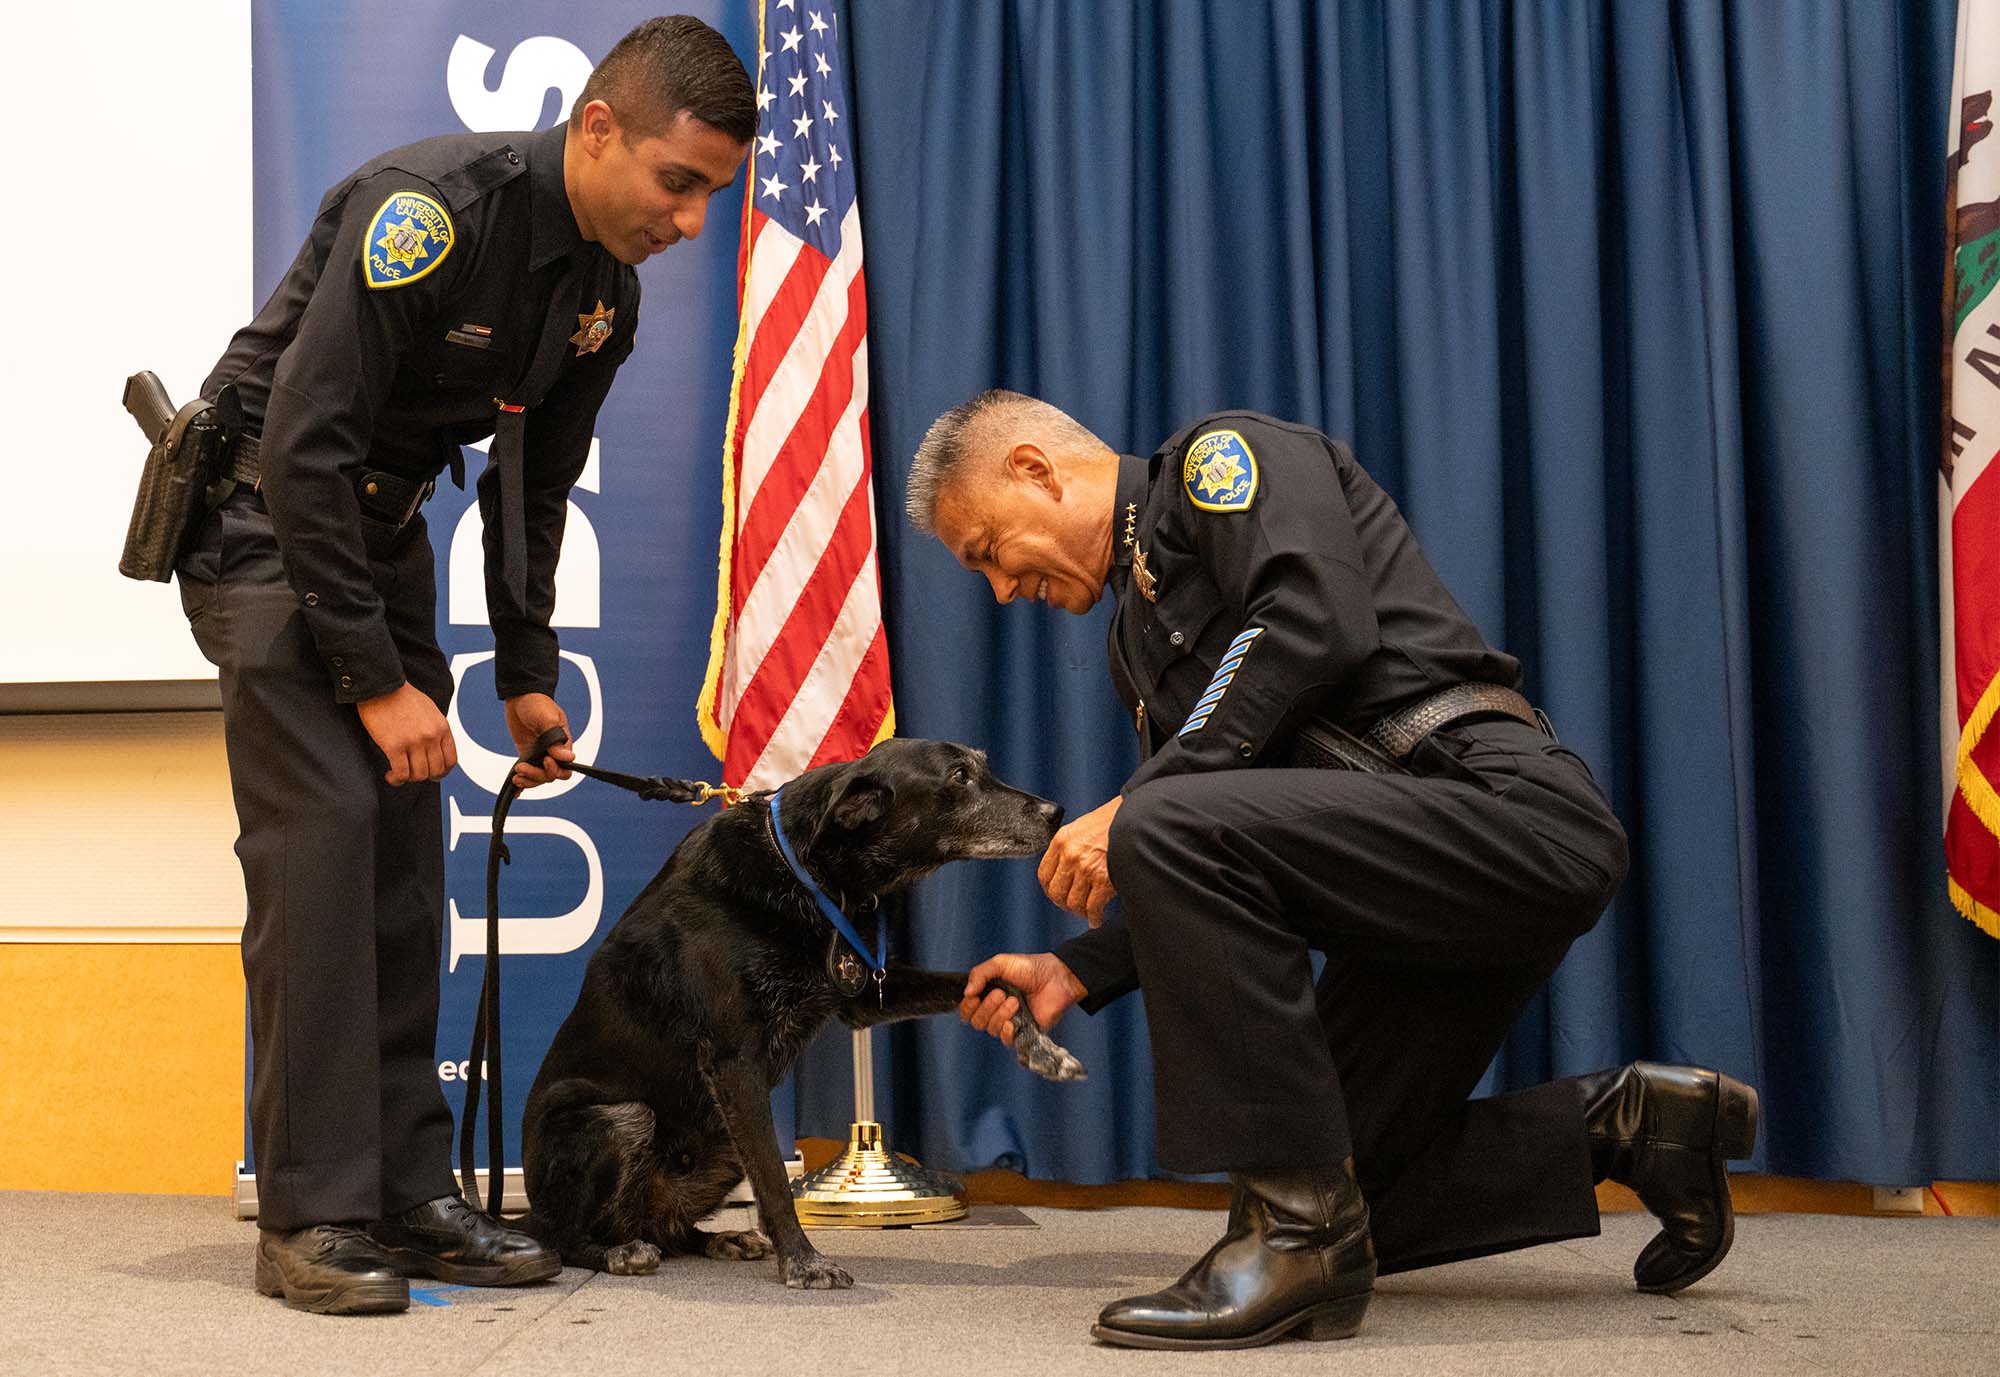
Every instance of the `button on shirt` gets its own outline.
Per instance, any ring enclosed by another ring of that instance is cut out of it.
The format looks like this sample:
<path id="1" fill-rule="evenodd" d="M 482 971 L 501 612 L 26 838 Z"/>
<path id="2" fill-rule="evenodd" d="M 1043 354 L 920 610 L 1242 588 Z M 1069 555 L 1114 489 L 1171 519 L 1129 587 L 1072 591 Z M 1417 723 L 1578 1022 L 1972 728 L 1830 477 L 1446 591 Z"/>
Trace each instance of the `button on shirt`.
<path id="1" fill-rule="evenodd" d="M 1141 736 L 1142 762 L 1120 791 L 1123 795 L 1165 774 L 1278 765 L 1294 730 L 1308 715 L 1321 714 L 1360 734 L 1383 716 L 1451 684 L 1472 681 L 1519 686 L 1519 662 L 1490 647 L 1432 569 L 1393 501 L 1344 446 L 1314 429 L 1248 411 L 1205 416 L 1146 458 L 1121 456 L 1115 501 L 1110 586 L 1117 603 L 1108 639 L 1111 677 Z M 1059 953 L 1088 989 L 1091 1010 L 1133 987 L 1136 977 L 1122 917 L 1066 943 Z"/>
<path id="2" fill-rule="evenodd" d="M 425 140 L 382 155 L 331 189 L 296 260 L 257 317 L 237 335 L 201 390 L 207 397 L 234 382 L 251 431 L 260 432 L 261 485 L 284 565 L 322 658 L 335 669 L 336 698 L 349 703 L 389 692 L 406 681 L 369 567 L 355 477 L 369 467 L 423 482 L 460 463 L 458 446 L 492 435 L 500 401 L 525 404 L 525 600 L 515 600 L 500 575 L 498 481 L 490 467 L 478 486 L 486 526 L 488 607 L 496 642 L 496 685 L 502 697 L 554 690 L 559 666 L 556 637 L 548 626 L 569 489 L 582 471 L 599 407 L 634 341 L 640 292 L 634 271 L 581 237 L 563 179 L 564 125 L 540 133 L 460 135 Z M 450 243 L 409 231 L 394 241 L 395 197 L 415 195 L 449 217 Z M 606 320 L 593 337 L 585 318 Z"/>

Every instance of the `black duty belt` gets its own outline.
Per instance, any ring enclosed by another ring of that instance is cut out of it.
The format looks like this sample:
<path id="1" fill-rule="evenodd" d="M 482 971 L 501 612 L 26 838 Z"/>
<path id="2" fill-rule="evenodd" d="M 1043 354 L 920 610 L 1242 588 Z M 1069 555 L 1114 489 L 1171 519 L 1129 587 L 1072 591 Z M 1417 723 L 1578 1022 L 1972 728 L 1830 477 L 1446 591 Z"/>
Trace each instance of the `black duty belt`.
<path id="1" fill-rule="evenodd" d="M 384 470 L 365 469 L 356 475 L 354 486 L 357 499 L 366 516 L 392 526 L 399 532 L 410 523 L 435 491 L 435 481 L 418 479 Z M 256 436 L 243 435 L 234 440 L 224 476 L 240 484 L 255 488 L 262 482 L 259 461 L 260 441 Z"/>
<path id="2" fill-rule="evenodd" d="M 1519 692 L 1494 684 L 1462 683 L 1430 695 L 1378 720 L 1365 735 L 1357 735 L 1324 718 L 1312 718 L 1297 731 L 1286 762 L 1297 767 L 1350 769 L 1368 772 L 1408 772 L 1404 763 L 1426 736 L 1437 730 L 1472 717 L 1505 716 L 1553 735 L 1541 714 Z"/>
<path id="3" fill-rule="evenodd" d="M 230 444 L 226 471 L 219 476 L 254 489 L 260 485 L 260 469 L 258 461 L 260 442 L 256 436 L 238 434 Z"/>

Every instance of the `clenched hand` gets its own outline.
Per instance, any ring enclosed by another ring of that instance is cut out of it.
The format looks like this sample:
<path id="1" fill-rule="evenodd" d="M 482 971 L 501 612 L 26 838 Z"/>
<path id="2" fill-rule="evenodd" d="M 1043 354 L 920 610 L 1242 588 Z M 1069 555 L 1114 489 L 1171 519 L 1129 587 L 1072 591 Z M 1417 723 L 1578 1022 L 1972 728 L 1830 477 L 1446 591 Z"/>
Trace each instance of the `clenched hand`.
<path id="1" fill-rule="evenodd" d="M 1050 952 L 1036 954 L 1004 953 L 988 958 L 969 973 L 967 986 L 959 1008 L 960 1018 L 978 1031 L 986 1032 L 1012 1047 L 1014 1039 L 1013 1017 L 1019 1007 L 1018 999 L 998 988 L 979 995 L 991 981 L 1000 980 L 1010 983 L 1028 995 L 1029 1013 L 1045 1032 L 1072 1005 L 1088 993 L 1067 965 Z"/>
<path id="2" fill-rule="evenodd" d="M 541 735 L 551 727 L 561 726 L 567 735 L 569 726 L 566 714 L 554 700 L 546 694 L 528 693 L 507 699 L 505 706 L 506 723 L 519 755 L 525 757 Z M 545 757 L 534 766 L 517 763 L 513 772 L 513 779 L 518 788 L 525 789 L 556 779 L 571 777 L 566 764 L 574 759 L 573 746 L 566 741 L 551 749 Z"/>
<path id="3" fill-rule="evenodd" d="M 392 692 L 357 702 L 356 706 L 362 725 L 387 760 L 385 781 L 392 786 L 440 779 L 457 764 L 456 745 L 445 716 L 427 695 L 407 682 Z"/>

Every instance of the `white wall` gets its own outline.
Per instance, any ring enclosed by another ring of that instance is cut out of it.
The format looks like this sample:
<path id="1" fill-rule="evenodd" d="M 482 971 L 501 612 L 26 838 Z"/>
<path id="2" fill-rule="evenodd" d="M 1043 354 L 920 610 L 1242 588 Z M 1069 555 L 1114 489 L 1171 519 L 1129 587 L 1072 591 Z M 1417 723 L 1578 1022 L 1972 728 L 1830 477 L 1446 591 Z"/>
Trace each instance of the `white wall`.
<path id="1" fill-rule="evenodd" d="M 115 572 L 146 442 L 119 403 L 124 377 L 147 367 L 160 374 L 177 404 L 192 394 L 233 333 L 252 313 L 250 0 L 90 0 L 86 3 L 11 6 L 0 23 L 0 119 L 12 130 L 7 213 L 0 215 L 0 262 L 7 266 L 0 298 L 0 485 L 8 514 L 0 544 L 0 684 L 210 678 L 214 673 L 194 649 L 173 586 L 135 583 Z"/>

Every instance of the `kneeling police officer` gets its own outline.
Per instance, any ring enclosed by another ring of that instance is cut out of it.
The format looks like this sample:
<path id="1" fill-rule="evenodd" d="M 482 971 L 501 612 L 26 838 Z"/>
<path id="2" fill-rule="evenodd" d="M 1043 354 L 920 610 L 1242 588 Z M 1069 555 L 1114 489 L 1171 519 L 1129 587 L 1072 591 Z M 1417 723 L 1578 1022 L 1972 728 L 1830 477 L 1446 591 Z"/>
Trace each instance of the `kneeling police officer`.
<path id="1" fill-rule="evenodd" d="M 1048 898 L 1093 925 L 1055 953 L 996 955 L 971 972 L 962 1016 L 1006 1041 L 1013 998 L 972 995 L 995 977 L 1020 985 L 1044 1028 L 1079 1001 L 1090 1013 L 1137 987 L 1145 1000 L 1152 1047 L 1160 1160 L 1175 1172 L 1228 1172 L 1234 1200 L 1225 1235 L 1170 1288 L 1108 1305 L 1092 1332 L 1111 1344 L 1160 1348 L 1244 1348 L 1290 1334 L 1336 1339 L 1356 1332 L 1377 1275 L 1597 1233 L 1596 1182 L 1631 1185 L 1663 1226 L 1634 1264 L 1640 1290 L 1672 1293 L 1708 1274 L 1727 1253 L 1733 1230 L 1725 1161 L 1750 1154 L 1758 1119 L 1754 1090 L 1714 1071 L 1640 1063 L 1472 1102 L 1468 1098 L 1522 1008 L 1605 909 L 1627 870 L 1626 838 L 1587 769 L 1518 693 L 1519 664 L 1488 645 L 1430 567 L 1395 505 L 1343 447 L 1314 429 L 1242 411 L 1204 417 L 1147 457 L 1120 456 L 1056 407 L 997 390 L 949 411 L 930 428 L 909 473 L 908 513 L 1007 602 L 1025 598 L 1084 614 L 1111 589 L 1110 676 L 1134 718 L 1144 760 L 1114 799 L 1064 827 L 1039 868 Z M 1327 957 L 1316 984 L 1308 960 L 1315 948 Z"/>
<path id="2" fill-rule="evenodd" d="M 421 507 L 464 444 L 492 435 L 491 463 L 479 482 L 497 687 L 519 750 L 567 719 L 556 703 L 558 644 L 549 626 L 568 491 L 584 467 L 599 406 L 633 345 L 641 290 L 632 266 L 702 228 L 709 197 L 734 179 L 756 127 L 753 85 L 724 38 L 696 20 L 672 16 L 634 28 L 592 73 L 567 122 L 542 133 L 434 137 L 377 157 L 330 190 L 297 259 L 257 317 L 239 332 L 201 390 L 241 416 L 223 491 L 177 568 L 185 608 L 202 651 L 217 666 L 249 909 L 242 941 L 254 1062 L 249 1114 L 260 1195 L 256 1287 L 307 1311 L 353 1313 L 407 1309 L 407 1273 L 475 1285 L 507 1285 L 555 1275 L 557 1255 L 464 1202 L 450 1174 L 452 1120 L 434 1070 L 444 866 L 438 783 L 457 760 L 445 710 L 454 682 L 436 639 L 433 554 Z M 527 785 L 565 774 L 563 746 L 516 778 Z"/>

